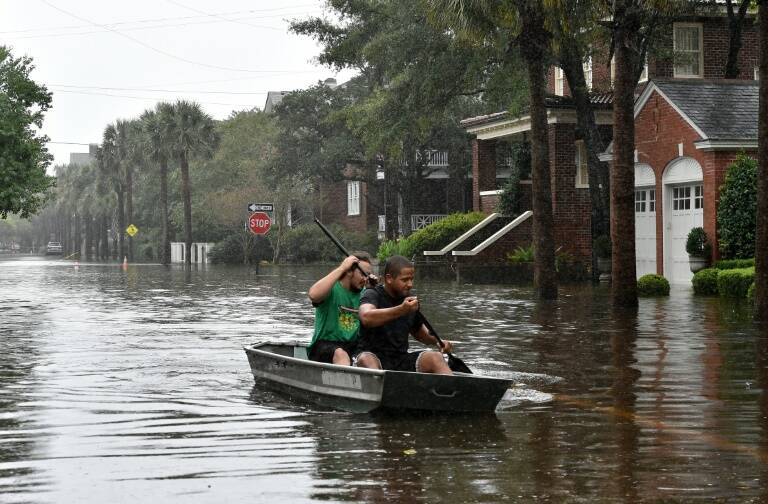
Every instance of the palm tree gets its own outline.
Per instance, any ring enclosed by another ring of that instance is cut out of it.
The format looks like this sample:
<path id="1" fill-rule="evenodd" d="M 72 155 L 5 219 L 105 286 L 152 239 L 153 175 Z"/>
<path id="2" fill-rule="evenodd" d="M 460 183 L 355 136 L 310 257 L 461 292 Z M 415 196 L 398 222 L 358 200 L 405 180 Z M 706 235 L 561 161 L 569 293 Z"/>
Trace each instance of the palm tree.
<path id="1" fill-rule="evenodd" d="M 548 132 L 545 101 L 546 77 L 546 60 L 550 52 L 551 35 L 545 26 L 545 11 L 541 0 L 515 0 L 511 2 L 498 2 L 491 0 L 430 0 L 432 11 L 445 20 L 456 31 L 469 34 L 475 38 L 488 43 L 497 42 L 501 33 L 516 33 L 502 43 L 518 45 L 526 63 L 529 82 L 530 99 L 533 211 L 533 228 L 535 255 L 534 260 L 534 283 L 539 297 L 543 299 L 556 299 L 558 295 L 555 264 L 552 200 L 548 145 Z"/>
<path id="2" fill-rule="evenodd" d="M 124 221 L 120 224 L 121 228 L 120 232 L 122 236 L 127 226 L 133 223 L 133 178 L 134 148 L 132 141 L 133 135 L 133 127 L 131 121 L 117 120 L 115 124 L 116 134 L 116 149 L 119 174 L 122 178 L 125 195 L 125 216 Z M 133 246 L 133 238 L 129 234 L 128 239 L 128 258 L 132 263 L 134 259 Z"/>
<path id="3" fill-rule="evenodd" d="M 98 165 L 101 173 L 115 192 L 117 197 L 117 213 L 118 227 L 117 232 L 119 239 L 119 253 L 118 258 L 125 257 L 125 230 L 124 183 L 121 174 L 117 143 L 118 134 L 115 125 L 111 124 L 105 128 L 103 135 L 102 145 L 99 151 L 98 158 Z"/>
<path id="4" fill-rule="evenodd" d="M 143 113 L 140 118 L 143 134 L 143 144 L 142 149 L 146 158 L 157 163 L 159 167 L 160 179 L 161 235 L 161 250 L 160 259 L 162 264 L 166 265 L 170 263 L 169 217 L 168 204 L 168 160 L 170 156 L 169 143 L 166 137 L 167 130 L 164 126 L 171 123 L 172 107 L 170 103 L 159 103 L 154 111 L 148 110 Z"/>
<path id="5" fill-rule="evenodd" d="M 191 265 L 192 224 L 191 201 L 191 186 L 189 172 L 189 161 L 191 157 L 211 157 L 219 141 L 219 136 L 215 129 L 215 124 L 213 119 L 203 111 L 200 105 L 194 102 L 179 100 L 171 106 L 171 114 L 166 125 L 167 131 L 168 144 L 173 154 L 178 160 L 181 172 L 182 195 L 184 212 L 185 264 Z"/>

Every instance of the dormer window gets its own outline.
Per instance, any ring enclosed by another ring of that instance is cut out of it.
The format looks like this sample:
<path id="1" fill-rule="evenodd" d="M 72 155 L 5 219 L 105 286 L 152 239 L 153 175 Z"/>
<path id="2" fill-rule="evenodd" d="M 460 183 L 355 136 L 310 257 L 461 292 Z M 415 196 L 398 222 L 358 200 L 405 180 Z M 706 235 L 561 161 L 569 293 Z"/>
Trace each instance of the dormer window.
<path id="1" fill-rule="evenodd" d="M 702 24 L 698 23 L 674 23 L 673 29 L 674 31 L 673 41 L 674 59 L 674 77 L 681 78 L 699 78 L 703 77 L 703 33 Z"/>

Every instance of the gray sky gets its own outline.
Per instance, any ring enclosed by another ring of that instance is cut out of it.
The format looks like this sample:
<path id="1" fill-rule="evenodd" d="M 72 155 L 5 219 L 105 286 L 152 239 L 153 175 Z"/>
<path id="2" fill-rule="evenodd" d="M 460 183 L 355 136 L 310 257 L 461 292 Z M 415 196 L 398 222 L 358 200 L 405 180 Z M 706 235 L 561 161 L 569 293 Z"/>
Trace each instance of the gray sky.
<path id="1" fill-rule="evenodd" d="M 0 0 L 0 44 L 12 47 L 13 56 L 28 55 L 34 59 L 35 68 L 32 78 L 53 92 L 53 104 L 45 119 L 43 130 L 50 138 L 49 150 L 55 157 L 55 164 L 68 163 L 70 152 L 87 152 L 87 146 L 64 143 L 99 143 L 105 126 L 117 119 L 133 118 L 159 101 L 171 101 L 180 98 L 198 101 L 215 119 L 225 119 L 234 110 L 263 108 L 267 91 L 301 89 L 332 76 L 343 82 L 353 74 L 346 71 L 340 75 L 313 62 L 320 49 L 312 39 L 288 33 L 288 20 L 324 14 L 323 2 L 319 0 L 220 0 L 215 2 L 199 0 L 134 0 L 128 3 L 105 0 Z"/>

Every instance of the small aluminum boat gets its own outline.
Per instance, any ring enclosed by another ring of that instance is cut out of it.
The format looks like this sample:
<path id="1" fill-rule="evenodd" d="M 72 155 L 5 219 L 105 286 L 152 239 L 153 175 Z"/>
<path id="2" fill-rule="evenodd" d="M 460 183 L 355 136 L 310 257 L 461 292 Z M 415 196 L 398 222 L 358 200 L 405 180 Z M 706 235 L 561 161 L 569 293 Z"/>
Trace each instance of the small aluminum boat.
<path id="1" fill-rule="evenodd" d="M 285 393 L 291 397 L 332 408 L 355 412 L 370 412 L 376 410 L 401 410 L 455 412 L 493 412 L 509 387 L 513 384 L 512 380 L 467 374 L 441 375 L 411 372 L 377 370 L 321 363 L 308 360 L 306 344 L 295 343 L 260 342 L 244 348 L 253 374 L 257 383 Z"/>

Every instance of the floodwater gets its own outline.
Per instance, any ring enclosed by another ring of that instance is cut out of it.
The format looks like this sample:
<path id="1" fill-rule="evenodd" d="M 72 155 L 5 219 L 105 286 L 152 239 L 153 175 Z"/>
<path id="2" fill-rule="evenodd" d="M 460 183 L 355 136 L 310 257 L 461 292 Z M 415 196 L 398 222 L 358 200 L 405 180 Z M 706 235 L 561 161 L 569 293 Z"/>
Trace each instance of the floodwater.
<path id="1" fill-rule="evenodd" d="M 768 502 L 768 346 L 749 322 L 749 311 L 741 304 L 692 297 L 686 288 L 675 289 L 669 299 L 642 299 L 638 314 L 611 314 L 605 288 L 588 286 L 564 287 L 559 302 L 536 303 L 528 287 L 459 285 L 421 280 L 417 286 L 426 314 L 443 337 L 457 340 L 456 353 L 478 372 L 499 375 L 517 372 L 529 383 L 512 389 L 496 415 L 476 417 L 358 415 L 317 409 L 256 388 L 241 346 L 260 339 L 309 339 L 313 313 L 304 293 L 323 268 L 263 268 L 259 275 L 246 268 L 169 269 L 152 265 L 81 264 L 30 257 L 0 261 L 0 502 L 82 503 L 87 502 L 474 502 Z"/>

